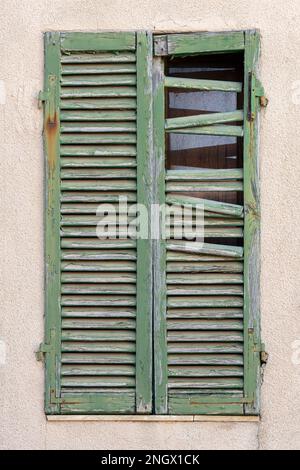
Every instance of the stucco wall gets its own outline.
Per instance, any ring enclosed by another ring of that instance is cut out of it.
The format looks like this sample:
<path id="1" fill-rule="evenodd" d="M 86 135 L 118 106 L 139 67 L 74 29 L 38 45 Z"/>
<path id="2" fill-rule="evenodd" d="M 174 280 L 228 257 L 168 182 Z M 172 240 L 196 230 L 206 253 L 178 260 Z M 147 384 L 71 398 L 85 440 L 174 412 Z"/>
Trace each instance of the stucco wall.
<path id="1" fill-rule="evenodd" d="M 298 182 L 300 166 L 300 141 L 299 124 L 300 94 L 296 90 L 300 83 L 300 5 L 298 0 L 144 0 L 0 0 L 1 11 L 0 28 L 0 168 L 1 220 L 0 228 L 1 260 L 1 285 L 0 294 L 1 316 L 0 338 L 2 351 L 0 369 L 0 447 L 5 448 L 142 448 L 227 448 L 300 448 L 300 366 L 295 341 L 300 340 L 299 289 L 300 186 Z M 43 114 L 37 109 L 36 94 L 42 87 L 43 61 L 42 32 L 49 30 L 80 30 L 149 29 L 174 31 L 243 29 L 253 27 L 261 29 L 262 39 L 261 75 L 270 103 L 262 117 L 261 136 L 262 264 L 262 317 L 263 337 L 270 355 L 263 387 L 261 423 L 48 423 L 43 413 L 43 366 L 35 361 L 34 353 L 43 337 L 43 160 L 41 131 Z M 6 361 L 3 356 L 4 344 L 6 348 Z"/>

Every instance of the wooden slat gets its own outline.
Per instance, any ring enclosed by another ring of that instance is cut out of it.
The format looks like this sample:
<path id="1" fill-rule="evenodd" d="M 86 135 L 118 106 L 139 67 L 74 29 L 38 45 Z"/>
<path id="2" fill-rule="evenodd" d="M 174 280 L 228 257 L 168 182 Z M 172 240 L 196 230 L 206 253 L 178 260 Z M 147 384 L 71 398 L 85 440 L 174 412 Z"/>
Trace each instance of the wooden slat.
<path id="1" fill-rule="evenodd" d="M 123 157 L 136 156 L 136 145 L 123 144 L 119 145 L 115 144 L 111 145 L 105 145 L 101 144 L 95 145 L 79 145 L 61 145 L 61 157 Z"/>
<path id="2" fill-rule="evenodd" d="M 243 180 L 243 169 L 232 169 L 205 169 L 183 170 L 167 170 L 166 175 L 166 180 L 169 181 L 198 181 L 234 180 Z"/>
<path id="3" fill-rule="evenodd" d="M 200 340 L 195 342 L 168 342 L 168 351 L 169 355 L 172 354 L 200 354 L 198 353 L 213 354 L 215 358 L 217 354 L 243 354 L 243 346 L 242 342 L 222 342 L 221 340 L 209 342 L 201 342 Z"/>
<path id="4" fill-rule="evenodd" d="M 95 284 L 97 285 L 87 283 L 77 284 L 69 283 L 71 284 L 63 283 L 61 289 L 62 294 L 102 294 L 106 295 L 115 294 L 121 295 L 123 294 L 134 295 L 136 292 L 136 286 L 133 284 L 121 284 L 117 285 L 113 284 Z"/>
<path id="5" fill-rule="evenodd" d="M 61 157 L 61 168 L 136 168 L 136 159 L 131 157 L 104 157 L 86 157 Z"/>
<path id="6" fill-rule="evenodd" d="M 110 318 L 102 318 L 98 319 L 90 318 L 64 318 L 62 321 L 62 329 L 96 329 L 131 330 L 135 330 L 136 324 L 135 319 L 121 318 L 114 317 Z"/>
<path id="7" fill-rule="evenodd" d="M 117 98 L 126 97 L 124 98 L 132 97 L 136 97 L 136 87 L 132 86 L 104 86 L 98 87 L 94 86 L 78 87 L 68 87 L 66 86 L 61 89 L 61 95 L 60 95 L 62 99 L 67 98 L 73 99 L 84 98 Z"/>
<path id="8" fill-rule="evenodd" d="M 66 273 L 62 273 L 62 283 L 103 283 L 107 284 L 108 283 L 136 283 L 136 278 L 135 274 L 123 273 L 110 273 L 86 273 L 68 272 Z"/>
<path id="9" fill-rule="evenodd" d="M 238 181 L 219 181 L 213 182 L 209 181 L 205 182 L 193 181 L 186 182 L 167 182 L 166 187 L 166 193 L 175 192 L 214 192 L 218 191 L 223 192 L 232 191 L 234 192 L 243 190 L 243 183 Z"/>
<path id="10" fill-rule="evenodd" d="M 212 125 L 210 126 L 205 126 L 185 128 L 178 128 L 171 130 L 167 130 L 167 132 L 175 133 L 180 134 L 203 135 L 222 136 L 243 137 L 243 126 L 227 125 Z"/>
<path id="11" fill-rule="evenodd" d="M 101 180 L 100 181 L 94 180 L 64 180 L 61 185 L 61 189 L 64 191 L 117 191 L 125 191 L 136 190 L 136 181 L 132 180 L 120 180 L 116 179 L 110 180 Z"/>
<path id="12" fill-rule="evenodd" d="M 74 53 L 72 54 L 62 55 L 61 60 L 61 64 L 101 64 L 105 63 L 110 64 L 135 63 L 136 57 L 135 52 L 121 52 L 117 51 L 107 52 L 101 52 L 95 53 L 94 51 L 91 53 L 84 53 L 78 54 Z"/>
<path id="13" fill-rule="evenodd" d="M 237 217 L 242 217 L 244 211 L 243 206 L 205 199 L 203 199 L 185 195 L 168 194 L 165 201 L 169 204 L 175 204 L 180 205 L 186 207 L 196 208 L 198 206 L 199 209 L 203 208 L 205 211 L 234 216 Z"/>
<path id="14" fill-rule="evenodd" d="M 135 379 L 131 377 L 124 376 L 116 377 L 103 376 L 95 377 L 81 377 L 83 376 L 68 377 L 62 376 L 61 382 L 63 387 L 100 387 L 98 388 L 107 387 L 115 387 L 119 388 L 126 387 L 134 387 L 135 383 Z"/>
<path id="15" fill-rule="evenodd" d="M 168 296 L 174 296 L 174 295 L 178 296 L 182 295 L 183 296 L 190 296 L 209 295 L 213 296 L 222 295 L 243 295 L 243 286 L 235 285 L 227 285 L 168 285 L 167 292 Z"/>
<path id="16" fill-rule="evenodd" d="M 62 341 L 85 341 L 89 342 L 98 341 L 135 341 L 135 332 L 130 330 L 70 330 L 62 330 Z"/>
<path id="17" fill-rule="evenodd" d="M 243 247 L 224 245 L 212 244 L 206 243 L 192 242 L 176 241 L 174 240 L 167 243 L 167 249 L 174 251 L 181 251 L 189 253 L 199 253 L 233 257 L 235 258 L 239 258 L 243 256 Z"/>
<path id="18" fill-rule="evenodd" d="M 120 199 L 120 194 L 118 190 L 112 191 L 110 189 L 104 192 L 98 191 L 79 191 L 81 190 L 75 192 L 71 190 L 70 191 L 64 190 L 61 195 L 61 202 L 80 203 L 119 203 Z M 136 202 L 136 195 L 135 191 L 123 191 L 122 196 L 126 197 L 128 202 Z"/>
<path id="19" fill-rule="evenodd" d="M 187 128 L 199 126 L 205 126 L 225 123 L 230 122 L 237 122 L 243 120 L 243 111 L 232 111 L 234 112 L 215 113 L 205 114 L 201 114 L 190 116 L 179 117 L 166 119 L 165 124 L 165 129 L 169 131 L 180 128 Z"/>
<path id="20" fill-rule="evenodd" d="M 136 254 L 135 250 L 119 250 L 121 249 L 113 250 L 94 249 L 90 250 L 76 250 L 69 249 L 61 251 L 61 260 L 78 260 L 85 261 L 83 260 L 98 261 L 125 261 L 123 260 L 136 261 Z"/>
<path id="21" fill-rule="evenodd" d="M 164 81 L 165 87 L 172 88 L 178 88 L 191 89 L 205 91 L 218 91 L 237 92 L 241 92 L 242 88 L 242 83 L 238 82 L 234 82 L 217 80 L 210 80 L 196 79 L 173 77 L 168 77 L 166 76 Z"/>
<path id="22" fill-rule="evenodd" d="M 98 99 L 94 98 L 88 99 L 76 99 L 69 98 L 65 99 L 61 99 L 60 104 L 60 108 L 63 110 L 76 110 L 80 111 L 85 110 L 116 110 L 121 110 L 125 109 L 134 110 L 136 109 L 136 98 L 120 97 L 113 97 L 111 98 L 102 98 Z"/>
<path id="23" fill-rule="evenodd" d="M 135 308 L 127 307 L 115 307 L 111 308 L 107 307 L 63 307 L 62 310 L 62 318 L 83 318 L 87 319 L 100 318 L 108 319 L 113 318 L 136 318 L 136 312 Z"/>
<path id="24" fill-rule="evenodd" d="M 136 263 L 131 261 L 115 261 L 111 260 L 107 261 L 92 261 L 94 262 L 89 261 L 62 261 L 61 266 L 62 271 L 75 271 L 98 272 L 136 272 Z"/>
<path id="25" fill-rule="evenodd" d="M 154 47 L 155 55 L 182 55 L 208 53 L 240 51 L 245 48 L 244 31 L 235 31 L 233 32 L 214 32 L 188 33 L 156 35 L 154 39 Z M 165 48 L 161 46 L 165 44 Z"/>
<path id="26" fill-rule="evenodd" d="M 128 109 L 122 110 L 101 110 L 103 111 L 95 110 L 79 110 L 66 110 L 61 112 L 61 121 L 95 121 L 99 122 L 106 121 L 135 121 L 136 117 L 136 111 Z"/>
<path id="27" fill-rule="evenodd" d="M 243 284 L 243 274 L 220 274 L 222 273 L 214 274 L 206 274 L 208 273 L 202 274 L 185 274 L 187 273 L 181 274 L 174 274 L 168 273 L 167 278 L 167 284 L 171 285 L 198 284 Z"/>
<path id="28" fill-rule="evenodd" d="M 243 309 L 239 308 L 185 308 L 181 309 L 175 308 L 169 308 L 167 311 L 167 319 L 199 319 L 203 318 L 205 319 L 210 318 L 216 320 L 216 319 L 243 318 Z"/>
<path id="29" fill-rule="evenodd" d="M 243 273 L 243 262 L 239 261 L 221 261 L 189 262 L 181 262 L 169 262 L 167 265 L 167 273 L 206 273 L 207 276 L 209 272 L 210 273 Z"/>
<path id="30" fill-rule="evenodd" d="M 135 364 L 135 355 L 131 353 L 125 353 L 121 354 L 112 352 L 113 353 L 64 353 L 62 356 L 62 364 L 106 364 Z M 232 358 L 232 364 L 236 364 L 235 363 Z"/>
<path id="31" fill-rule="evenodd" d="M 100 51 L 108 52 L 109 51 L 134 51 L 136 46 L 135 32 L 111 32 L 91 33 L 83 32 L 85 33 L 77 32 L 66 32 L 60 34 L 62 51 L 75 52 L 83 52 L 90 51 L 93 53 Z"/>
<path id="32" fill-rule="evenodd" d="M 173 308 L 181 308 L 186 307 L 190 308 L 211 307 L 243 307 L 243 300 L 242 296 L 233 296 L 229 295 L 225 296 L 219 295 L 211 295 L 209 296 L 201 295 L 199 296 L 176 296 L 168 297 L 167 306 Z"/>
<path id="33" fill-rule="evenodd" d="M 90 133 L 83 133 L 79 135 L 76 133 L 65 133 L 61 135 L 60 140 L 61 144 L 95 144 L 136 144 L 136 137 L 135 133 L 112 133 L 104 132 L 98 135 Z"/>
<path id="34" fill-rule="evenodd" d="M 62 306 L 98 306 L 116 307 L 125 306 L 136 306 L 136 300 L 135 295 L 123 295 L 119 294 L 111 295 L 94 295 L 81 295 L 83 294 L 78 295 L 74 294 L 75 295 L 63 295 L 61 301 Z"/>
<path id="35" fill-rule="evenodd" d="M 115 376 L 134 376 L 135 370 L 134 366 L 126 365 L 75 365 L 63 365 L 61 370 L 62 376 L 108 376 L 106 377 Z"/>
<path id="36" fill-rule="evenodd" d="M 136 169 L 118 169 L 114 168 L 110 169 L 105 169 L 83 168 L 63 168 L 61 171 L 61 178 L 70 180 L 71 179 L 92 179 L 107 180 L 118 179 L 131 180 L 136 178 Z M 102 180 L 100 184 L 104 182 Z"/>
<path id="37" fill-rule="evenodd" d="M 69 341 L 62 341 L 62 352 L 75 353 L 79 353 L 83 352 L 88 353 L 134 353 L 135 351 L 135 341 L 107 341 L 103 342 Z"/>
<path id="38" fill-rule="evenodd" d="M 102 123 L 104 122 L 99 123 L 73 122 L 66 122 L 62 123 L 61 128 L 61 133 L 76 133 L 80 134 L 85 133 L 119 133 L 136 132 L 136 125 L 134 122 L 130 122 L 124 121 L 126 122 L 112 122 Z"/>
<path id="39" fill-rule="evenodd" d="M 169 366 L 186 365 L 195 365 L 199 366 L 204 365 L 233 366 L 239 365 L 239 366 L 243 365 L 243 356 L 240 354 L 198 354 L 168 354 L 168 362 Z"/>
<path id="40" fill-rule="evenodd" d="M 169 377 L 223 377 L 242 377 L 243 373 L 243 368 L 236 366 L 214 366 L 213 368 L 209 366 L 201 366 L 197 365 L 197 367 L 183 366 L 169 366 L 168 371 Z M 71 370 L 71 366 L 67 371 Z"/>
<path id="41" fill-rule="evenodd" d="M 87 74 L 85 75 L 66 75 L 62 76 L 61 81 L 62 88 L 68 86 L 74 87 L 89 86 L 95 86 L 99 87 L 111 85 L 112 87 L 117 86 L 129 85 L 131 86 L 136 85 L 136 78 L 135 74 L 124 74 L 102 75 L 95 75 Z"/>
<path id="42" fill-rule="evenodd" d="M 121 249 L 136 248 L 136 241 L 131 239 L 115 239 L 117 240 L 111 239 L 74 239 L 71 238 L 67 239 L 61 239 L 61 247 L 64 248 L 81 249 L 79 250 L 86 249 Z"/>
<path id="43" fill-rule="evenodd" d="M 168 331 L 177 330 L 191 331 L 189 330 L 197 331 L 210 331 L 214 330 L 218 332 L 224 330 L 228 330 L 243 331 L 243 323 L 242 319 L 193 319 L 189 318 L 187 319 L 174 319 L 172 320 L 168 319 L 167 326 Z"/>
<path id="44" fill-rule="evenodd" d="M 183 331 L 169 330 L 167 335 L 168 341 L 173 342 L 202 342 L 200 341 L 209 342 L 209 341 L 216 342 L 214 341 L 223 342 L 243 342 L 243 333 L 235 330 L 231 331 L 220 331 L 217 333 L 213 331 L 186 331 L 188 330 Z M 72 339 L 74 337 L 71 335 Z M 119 332 L 116 333 L 119 334 Z"/>
<path id="45" fill-rule="evenodd" d="M 134 73 L 135 75 L 136 70 L 136 66 L 134 62 L 130 63 L 126 62 L 114 63 L 106 63 L 102 64 L 96 63 L 82 63 L 84 64 L 76 63 L 67 63 L 63 62 L 62 69 L 62 75 L 85 75 L 89 74 L 96 75 L 100 75 L 123 74 Z M 73 60 L 74 62 L 74 55 Z"/>

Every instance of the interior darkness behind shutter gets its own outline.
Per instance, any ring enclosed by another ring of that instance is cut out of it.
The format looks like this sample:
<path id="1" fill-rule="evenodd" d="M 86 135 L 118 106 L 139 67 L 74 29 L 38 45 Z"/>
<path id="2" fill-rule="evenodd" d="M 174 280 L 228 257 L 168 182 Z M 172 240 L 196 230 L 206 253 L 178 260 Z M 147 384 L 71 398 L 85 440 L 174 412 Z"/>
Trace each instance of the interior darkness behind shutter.
<path id="1" fill-rule="evenodd" d="M 154 338 L 155 359 L 155 400 L 157 413 L 186 414 L 254 414 L 258 412 L 257 387 L 259 380 L 259 204 L 257 152 L 256 143 L 257 121 L 257 81 L 255 75 L 259 39 L 256 32 L 173 34 L 156 36 L 154 40 L 154 105 L 155 147 L 157 174 L 156 202 L 188 209 L 195 217 L 195 205 L 201 203 L 204 207 L 204 243 L 176 238 L 176 220 L 170 220 L 171 236 L 157 243 L 155 249 L 155 314 L 156 334 Z M 195 145 L 197 138 L 201 145 Z"/>
<path id="2" fill-rule="evenodd" d="M 95 213 L 99 204 L 108 203 L 117 206 L 119 196 L 126 196 L 129 207 L 137 202 L 149 205 L 151 180 L 149 150 L 150 134 L 149 130 L 151 89 L 149 76 L 150 38 L 147 33 L 46 33 L 45 38 L 45 98 L 44 133 L 47 171 L 46 246 L 47 269 L 46 288 L 46 338 L 44 349 L 46 356 L 46 412 L 51 413 L 150 413 L 152 400 L 151 343 L 151 254 L 149 240 L 135 240 L 121 233 L 127 221 L 119 229 L 119 238 L 98 239 L 96 235 L 96 225 L 99 220 Z M 132 212 L 130 222 L 136 217 Z"/>

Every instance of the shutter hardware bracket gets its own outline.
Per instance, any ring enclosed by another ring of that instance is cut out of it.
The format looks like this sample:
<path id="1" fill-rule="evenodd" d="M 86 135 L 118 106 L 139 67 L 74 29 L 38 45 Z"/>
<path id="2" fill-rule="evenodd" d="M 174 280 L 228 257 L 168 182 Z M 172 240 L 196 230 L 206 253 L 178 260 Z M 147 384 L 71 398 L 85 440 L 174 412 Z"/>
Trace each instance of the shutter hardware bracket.
<path id="1" fill-rule="evenodd" d="M 265 351 L 265 347 L 264 343 L 260 343 L 259 345 L 255 345 L 254 350 L 254 352 L 256 352 L 260 353 L 260 361 L 262 366 L 266 364 L 267 364 L 269 354 Z"/>
<path id="2" fill-rule="evenodd" d="M 47 91 L 40 91 L 38 95 L 38 109 L 42 109 L 42 105 L 44 101 L 45 103 L 49 98 L 49 92 Z"/>
<path id="3" fill-rule="evenodd" d="M 48 342 L 42 342 L 39 347 L 39 349 L 35 352 L 36 360 L 39 361 L 44 361 L 45 355 L 47 353 L 52 353 L 50 352 L 54 351 L 54 346 L 53 342 L 55 338 L 55 330 L 54 328 L 50 330 L 50 341 Z"/>

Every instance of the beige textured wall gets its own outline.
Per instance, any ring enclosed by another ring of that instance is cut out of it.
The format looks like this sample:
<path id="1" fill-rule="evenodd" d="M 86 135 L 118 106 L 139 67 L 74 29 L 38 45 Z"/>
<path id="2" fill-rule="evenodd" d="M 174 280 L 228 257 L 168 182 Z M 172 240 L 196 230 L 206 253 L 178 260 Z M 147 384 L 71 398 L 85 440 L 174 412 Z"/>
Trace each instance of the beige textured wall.
<path id="1" fill-rule="evenodd" d="M 137 0 L 0 0 L 1 11 L 0 28 L 0 183 L 1 205 L 0 211 L 1 277 L 0 302 L 1 307 L 0 350 L 6 344 L 6 363 L 0 365 L 0 447 L 5 448 L 171 448 L 201 449 L 206 448 L 246 449 L 265 448 L 300 448 L 300 365 L 296 350 L 292 359 L 294 341 L 300 340 L 299 300 L 299 237 L 300 189 L 299 185 L 300 155 L 299 111 L 300 99 L 293 87 L 299 87 L 300 73 L 300 0 Z M 43 411 L 43 366 L 35 361 L 34 353 L 43 337 L 43 166 L 41 130 L 42 118 L 35 99 L 37 92 L 42 88 L 43 56 L 42 32 L 49 30 L 88 30 L 143 29 L 186 31 L 254 28 L 260 28 L 262 35 L 262 78 L 270 103 L 262 118 L 261 149 L 262 235 L 262 317 L 263 335 L 270 357 L 264 379 L 261 423 L 66 423 L 47 423 Z"/>

